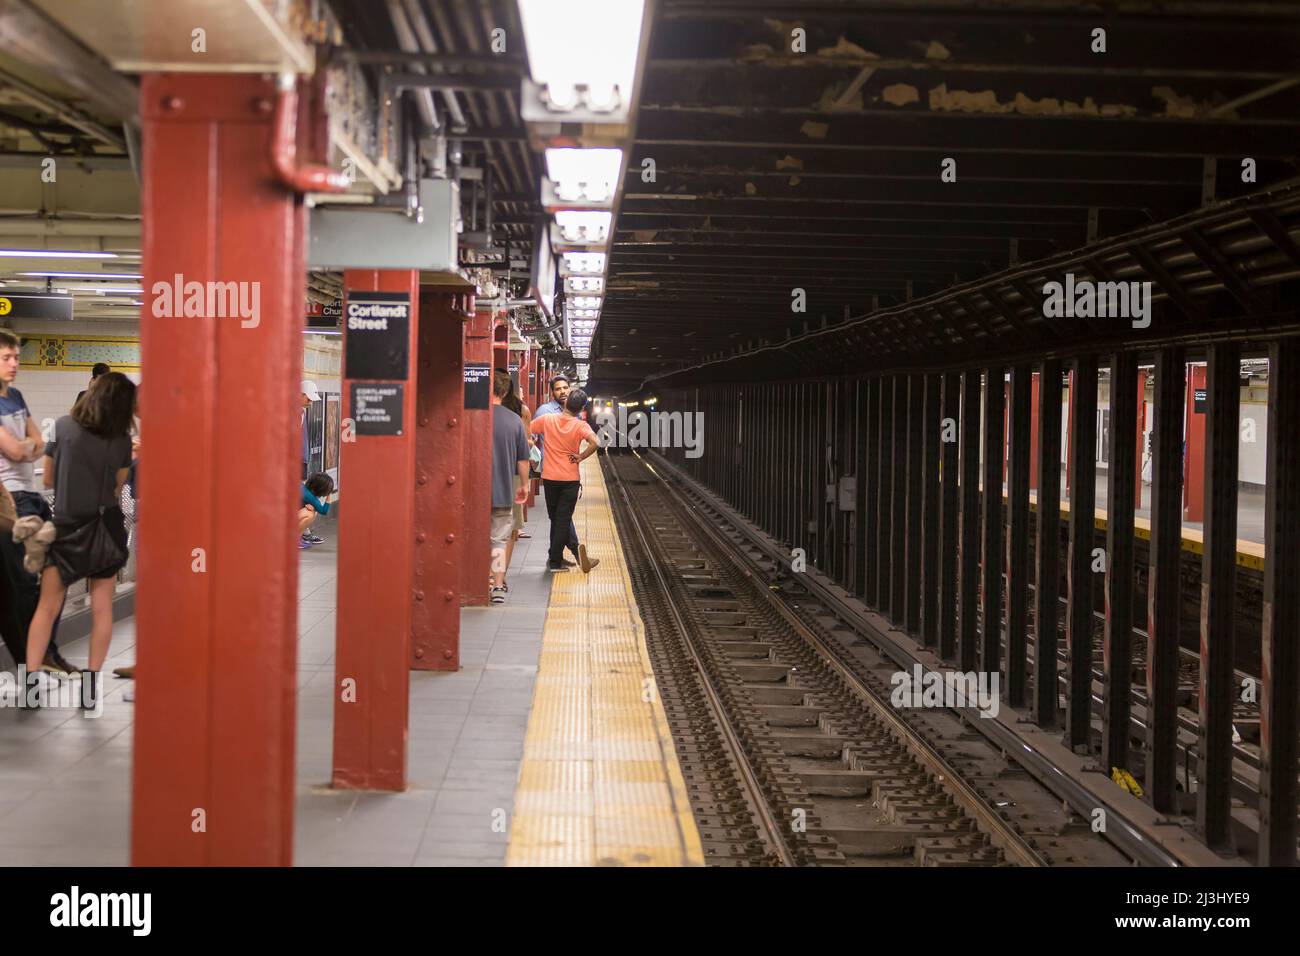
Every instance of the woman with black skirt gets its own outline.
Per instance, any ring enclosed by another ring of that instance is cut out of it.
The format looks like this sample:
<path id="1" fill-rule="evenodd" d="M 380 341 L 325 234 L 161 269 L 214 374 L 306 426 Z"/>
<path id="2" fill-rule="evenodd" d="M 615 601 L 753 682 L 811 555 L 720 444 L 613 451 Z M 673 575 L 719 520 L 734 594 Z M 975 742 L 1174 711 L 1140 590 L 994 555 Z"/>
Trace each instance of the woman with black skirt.
<path id="1" fill-rule="evenodd" d="M 82 689 L 83 706 L 94 708 L 100 697 L 100 672 L 108 653 L 113 626 L 112 605 L 116 575 L 128 558 L 127 539 L 119 498 L 131 464 L 131 431 L 136 405 L 136 385 L 122 373 L 112 372 L 97 377 L 69 414 L 56 421 L 53 441 L 47 444 L 44 465 L 44 486 L 55 488 L 54 519 L 57 535 L 51 545 L 42 574 L 39 604 L 30 624 L 26 650 L 28 675 L 35 674 L 43 660 L 55 618 L 60 612 L 67 586 L 87 577 L 92 616 L 88 669 L 82 672 L 82 679 L 93 684 Z"/>

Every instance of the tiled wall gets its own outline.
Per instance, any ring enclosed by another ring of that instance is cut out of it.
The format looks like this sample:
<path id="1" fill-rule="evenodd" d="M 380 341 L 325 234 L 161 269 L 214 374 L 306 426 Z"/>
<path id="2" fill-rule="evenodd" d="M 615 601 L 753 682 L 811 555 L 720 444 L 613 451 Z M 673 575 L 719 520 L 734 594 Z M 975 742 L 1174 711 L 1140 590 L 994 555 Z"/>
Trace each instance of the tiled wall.
<path id="1" fill-rule="evenodd" d="M 111 334 L 121 331 L 135 331 L 132 327 L 122 328 L 102 322 L 105 334 L 66 335 L 67 325 L 24 323 L 15 330 L 25 339 L 20 355 L 22 365 L 15 384 L 23 394 L 38 424 L 45 418 L 54 419 L 68 412 L 78 393 L 87 386 L 93 364 L 103 361 L 140 383 L 138 337 L 134 334 Z M 337 393 L 340 389 L 341 359 L 341 339 L 336 336 L 304 336 L 303 378 L 313 380 L 320 391 Z"/>

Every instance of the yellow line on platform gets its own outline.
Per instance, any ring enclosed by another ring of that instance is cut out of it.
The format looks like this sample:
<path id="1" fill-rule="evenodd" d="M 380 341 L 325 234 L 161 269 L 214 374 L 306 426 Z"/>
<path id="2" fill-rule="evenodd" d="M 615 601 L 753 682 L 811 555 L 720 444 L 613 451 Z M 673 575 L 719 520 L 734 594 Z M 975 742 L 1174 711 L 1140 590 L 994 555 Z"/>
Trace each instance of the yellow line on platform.
<path id="1" fill-rule="evenodd" d="M 661 866 L 703 865 L 703 852 L 664 710 L 657 695 L 639 614 L 597 456 L 582 463 L 583 491 L 574 519 L 582 542 L 601 563 L 589 576 L 576 569 L 554 576 L 505 863 L 510 866 L 654 865 Z"/>

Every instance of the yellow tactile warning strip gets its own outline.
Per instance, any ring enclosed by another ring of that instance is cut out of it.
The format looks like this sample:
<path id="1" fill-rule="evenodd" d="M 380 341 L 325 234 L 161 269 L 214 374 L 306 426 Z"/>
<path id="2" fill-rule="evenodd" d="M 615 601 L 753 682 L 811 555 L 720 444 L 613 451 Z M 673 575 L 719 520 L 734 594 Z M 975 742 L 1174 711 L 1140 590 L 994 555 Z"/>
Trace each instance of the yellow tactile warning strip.
<path id="1" fill-rule="evenodd" d="M 598 460 L 594 455 L 582 464 L 583 492 L 574 518 L 581 541 L 601 563 L 589 576 L 575 570 L 554 577 L 505 862 L 510 866 L 611 865 L 703 866 L 702 848 L 663 707 L 656 694 L 641 622 Z"/>

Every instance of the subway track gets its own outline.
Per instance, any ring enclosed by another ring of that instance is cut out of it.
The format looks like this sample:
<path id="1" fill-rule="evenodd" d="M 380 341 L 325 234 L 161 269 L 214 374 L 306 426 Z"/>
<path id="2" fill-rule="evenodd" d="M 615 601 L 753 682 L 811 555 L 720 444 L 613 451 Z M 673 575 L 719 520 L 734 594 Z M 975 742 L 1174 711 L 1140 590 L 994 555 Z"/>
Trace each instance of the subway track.
<path id="1" fill-rule="evenodd" d="M 787 589 L 801 594 L 799 613 L 809 619 L 845 625 L 858 634 L 871 634 L 854 612 L 818 590 L 804 591 L 800 576 L 788 574 L 788 565 L 775 557 L 770 547 L 765 547 L 745 521 L 718 510 L 709 494 L 680 475 L 671 483 L 692 510 L 714 522 L 738 551 L 747 555 L 752 568 Z M 1260 794 L 1261 753 L 1258 741 L 1259 703 L 1236 700 L 1233 709 L 1234 728 L 1240 728 L 1240 738 L 1233 742 L 1232 791 L 1238 810 L 1232 823 L 1237 832 L 1238 858 L 1245 863 L 1255 862 Z M 1180 647 L 1178 662 L 1178 809 L 1167 817 L 1187 831 L 1196 828 L 1195 790 L 1197 775 L 1199 718 L 1197 712 L 1199 660 L 1195 653 Z M 1132 629 L 1132 748 L 1128 769 L 1135 778 L 1143 779 L 1146 729 L 1145 656 L 1148 636 L 1143 629 Z M 1102 640 L 1105 620 L 1101 613 L 1093 613 L 1091 710 L 1094 718 L 1093 751 L 1099 753 L 1103 708 Z M 1063 700 L 1067 690 L 1068 658 L 1066 649 L 1065 600 L 1061 598 L 1058 622 L 1057 681 Z M 1146 854 L 1146 845 L 1160 843 L 1159 833 L 1133 826 L 1136 842 L 1124 846 L 1125 853 L 1132 849 L 1139 858 Z M 1035 605 L 1028 608 L 1026 643 L 1031 674 L 1036 648 L 1033 632 Z M 1253 676 L 1237 668 L 1234 673 L 1240 687 Z M 1146 862 L 1165 864 L 1158 854 Z M 977 621 L 982 632 L 983 615 L 977 610 Z M 1004 636 L 1001 642 L 1004 661 L 1007 650 Z"/>
<path id="2" fill-rule="evenodd" d="M 677 742 L 677 749 L 709 861 L 715 865 L 984 866 L 1125 865 L 1132 861 L 1056 798 L 951 710 L 894 708 L 889 701 L 895 665 L 827 614 L 801 619 L 797 596 L 777 594 L 734 556 L 736 546 L 698 518 L 698 513 L 637 455 L 604 455 L 607 479 L 618 492 L 611 497 L 643 619 L 657 686 Z"/>

